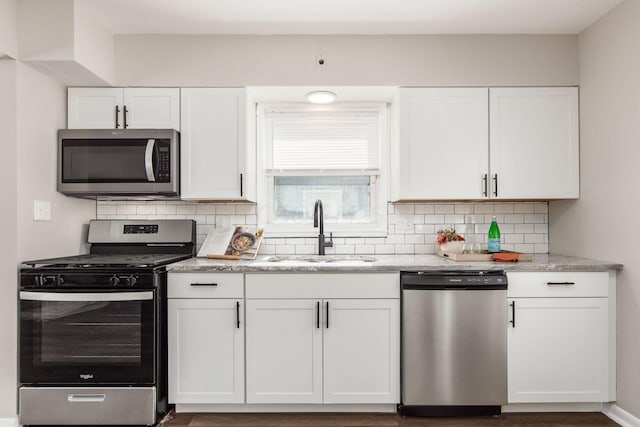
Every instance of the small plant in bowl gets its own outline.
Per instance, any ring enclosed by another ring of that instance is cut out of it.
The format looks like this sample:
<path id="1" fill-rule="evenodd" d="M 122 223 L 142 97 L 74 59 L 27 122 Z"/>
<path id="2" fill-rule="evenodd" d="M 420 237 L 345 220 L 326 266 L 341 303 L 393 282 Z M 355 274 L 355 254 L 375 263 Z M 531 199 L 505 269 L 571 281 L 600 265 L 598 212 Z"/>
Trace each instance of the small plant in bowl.
<path id="1" fill-rule="evenodd" d="M 462 253 L 463 247 L 464 237 L 456 232 L 454 225 L 450 228 L 441 229 L 437 231 L 438 234 L 436 239 L 436 243 L 440 246 L 440 250 L 444 252 L 455 253 Z"/>

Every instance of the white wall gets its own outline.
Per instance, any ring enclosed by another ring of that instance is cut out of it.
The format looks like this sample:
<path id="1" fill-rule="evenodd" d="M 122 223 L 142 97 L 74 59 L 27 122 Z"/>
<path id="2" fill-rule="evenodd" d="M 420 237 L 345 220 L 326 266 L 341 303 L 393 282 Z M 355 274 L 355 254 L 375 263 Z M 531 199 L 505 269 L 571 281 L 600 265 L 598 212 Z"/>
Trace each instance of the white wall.
<path id="1" fill-rule="evenodd" d="M 637 247 L 640 240 L 640 228 L 636 214 L 640 209 L 640 193 L 637 187 L 640 182 L 640 146 L 638 139 L 640 132 L 640 55 L 640 0 L 626 0 L 579 36 L 580 67 L 581 151 L 581 197 L 578 201 L 550 202 L 550 239 L 552 252 L 610 260 L 624 264 L 624 270 L 618 275 L 617 314 L 618 359 L 617 386 L 618 405 L 640 418 L 640 252 Z"/>
<path id="2" fill-rule="evenodd" d="M 84 3 L 76 0 L 74 10 L 75 21 L 74 42 L 75 60 L 107 82 L 113 82 L 114 78 L 114 48 L 113 35 L 104 28 L 92 14 L 88 6 Z"/>
<path id="3" fill-rule="evenodd" d="M 64 60 L 73 58 L 74 29 L 73 0 L 20 0 L 18 4 L 18 28 L 20 59 L 43 60 Z"/>
<path id="4" fill-rule="evenodd" d="M 17 58 L 17 0 L 0 0 L 0 58 L 7 56 L 13 58 Z"/>
<path id="5" fill-rule="evenodd" d="M 83 242 L 86 238 L 82 233 L 82 225 L 95 216 L 95 201 L 66 197 L 56 191 L 57 155 L 57 130 L 66 127 L 66 88 L 39 71 L 27 65 L 18 63 L 18 147 L 17 151 L 18 163 L 18 256 L 20 260 L 63 255 L 71 255 L 83 252 L 85 248 Z M 51 201 L 52 220 L 45 222 L 33 221 L 33 200 Z"/>
<path id="6" fill-rule="evenodd" d="M 578 80 L 577 36 L 305 36 L 160 36 L 129 35 L 115 37 L 116 84 L 126 86 L 239 86 L 264 85 L 400 85 L 405 86 L 452 85 L 576 85 Z M 317 66 L 316 55 L 322 55 L 326 61 L 323 67 Z"/>
<path id="7" fill-rule="evenodd" d="M 16 213 L 17 183 L 16 151 L 17 127 L 16 99 L 17 95 L 16 84 L 16 60 L 0 60 L 0 125 L 3 135 L 0 139 L 0 149 L 2 153 L 0 160 L 0 202 L 3 207 L 0 212 L 0 337 L 2 344 L 0 348 L 0 419 L 15 416 L 16 351 L 16 276 L 17 254 L 17 217 Z"/>
<path id="8" fill-rule="evenodd" d="M 0 158 L 0 205 L 0 233 L 2 240 L 0 247 L 0 343 L 0 419 L 16 417 L 16 329 L 17 262 L 29 259 L 76 254 L 84 251 L 83 225 L 96 216 L 95 201 L 68 198 L 56 192 L 56 131 L 65 126 L 66 91 L 63 86 L 30 66 L 11 60 L 0 60 L 0 128 L 4 131 L 0 144 L 2 151 Z M 52 205 L 52 220 L 48 222 L 34 222 L 33 220 L 33 199 L 50 201 Z"/>
<path id="9" fill-rule="evenodd" d="M 18 4 L 18 40 L 21 60 L 39 68 L 59 81 L 69 85 L 106 86 L 113 81 L 113 37 L 96 20 L 88 11 L 85 4 L 75 0 L 20 0 Z"/>

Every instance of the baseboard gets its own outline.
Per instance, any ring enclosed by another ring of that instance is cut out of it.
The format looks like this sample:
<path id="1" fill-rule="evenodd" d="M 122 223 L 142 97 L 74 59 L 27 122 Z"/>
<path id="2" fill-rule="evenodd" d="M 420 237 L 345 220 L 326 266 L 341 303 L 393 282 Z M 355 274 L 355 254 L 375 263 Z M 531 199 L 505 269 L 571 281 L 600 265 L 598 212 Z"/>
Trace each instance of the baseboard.
<path id="1" fill-rule="evenodd" d="M 587 412 L 603 412 L 604 407 L 602 403 L 514 403 L 502 406 L 502 412 L 508 413 L 509 412 Z"/>
<path id="2" fill-rule="evenodd" d="M 19 425 L 17 417 L 15 418 L 0 418 L 0 427 L 15 427 Z"/>
<path id="3" fill-rule="evenodd" d="M 176 404 L 175 409 L 176 413 L 190 412 L 193 413 L 197 412 L 224 413 L 229 412 L 233 413 L 280 412 L 338 412 L 360 412 L 383 413 L 393 413 L 397 412 L 397 404 Z"/>
<path id="4" fill-rule="evenodd" d="M 617 423 L 624 427 L 640 427 L 640 418 L 637 417 L 623 409 L 614 403 L 606 404 L 601 412 L 610 418 Z"/>

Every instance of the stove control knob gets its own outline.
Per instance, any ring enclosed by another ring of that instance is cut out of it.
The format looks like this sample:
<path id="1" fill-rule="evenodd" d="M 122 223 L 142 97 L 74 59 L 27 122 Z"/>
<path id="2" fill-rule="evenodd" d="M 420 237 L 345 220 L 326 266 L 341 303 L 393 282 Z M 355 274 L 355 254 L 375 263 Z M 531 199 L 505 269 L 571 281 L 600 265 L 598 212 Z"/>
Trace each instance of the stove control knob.
<path id="1" fill-rule="evenodd" d="M 137 281 L 137 277 L 135 275 L 131 275 L 128 277 L 128 281 L 127 285 L 130 287 L 134 287 L 136 285 Z"/>
<path id="2" fill-rule="evenodd" d="M 114 275 L 108 280 L 110 281 L 110 285 L 114 287 L 118 286 L 120 282 L 120 279 L 115 275 Z"/>

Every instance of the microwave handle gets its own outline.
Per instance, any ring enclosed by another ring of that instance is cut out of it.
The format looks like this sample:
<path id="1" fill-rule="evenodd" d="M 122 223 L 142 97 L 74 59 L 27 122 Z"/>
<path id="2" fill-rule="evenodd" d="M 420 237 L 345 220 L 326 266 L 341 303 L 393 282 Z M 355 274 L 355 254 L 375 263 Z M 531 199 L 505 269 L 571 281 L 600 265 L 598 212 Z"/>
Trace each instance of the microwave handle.
<path id="1" fill-rule="evenodd" d="M 154 170 L 153 169 L 153 155 L 155 144 L 156 139 L 148 139 L 145 152 L 145 167 L 147 178 L 149 182 L 155 182 Z"/>

